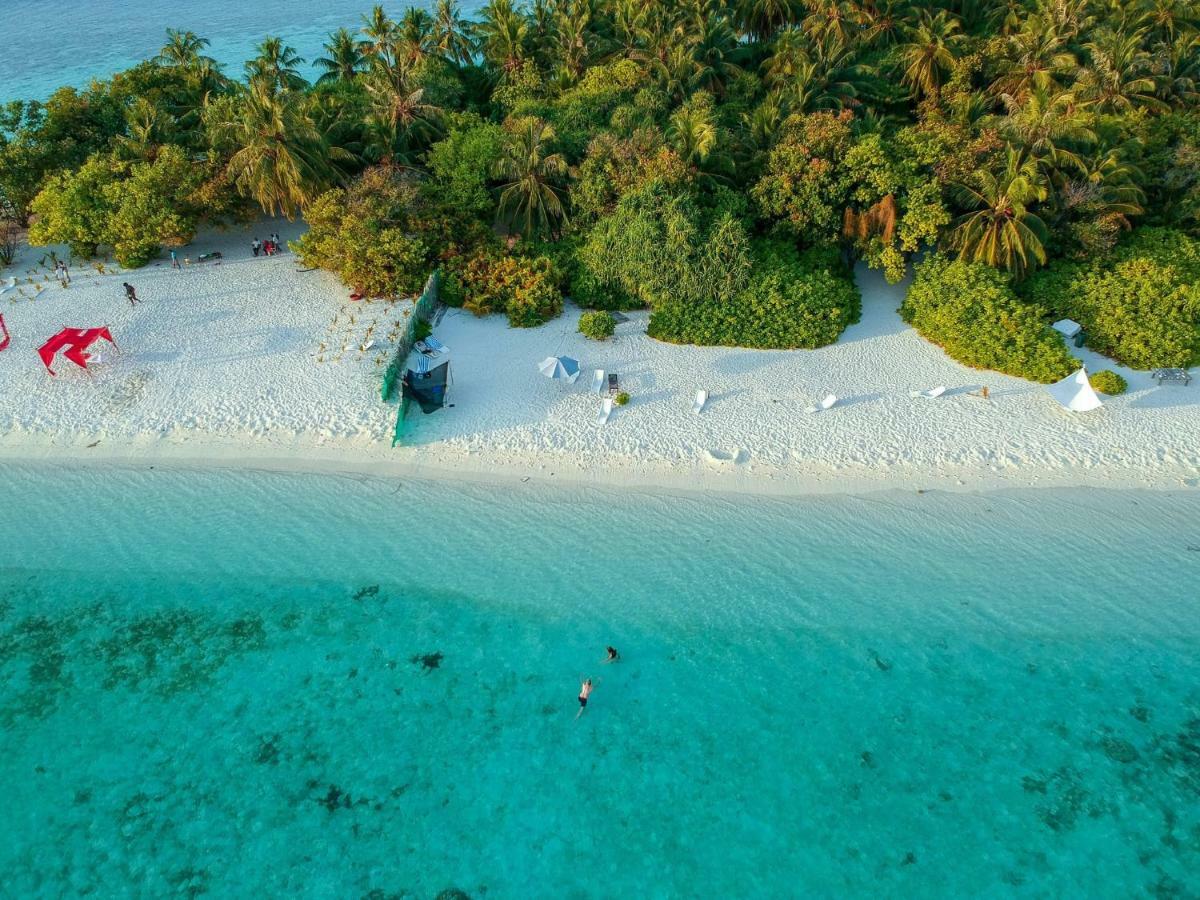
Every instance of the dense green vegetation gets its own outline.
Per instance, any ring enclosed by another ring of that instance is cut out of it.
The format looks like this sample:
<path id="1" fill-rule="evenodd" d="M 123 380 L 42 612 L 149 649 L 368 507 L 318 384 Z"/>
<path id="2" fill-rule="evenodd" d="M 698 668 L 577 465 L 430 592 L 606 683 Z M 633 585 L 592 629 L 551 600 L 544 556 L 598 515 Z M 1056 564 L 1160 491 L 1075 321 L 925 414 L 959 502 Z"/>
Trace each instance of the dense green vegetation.
<path id="1" fill-rule="evenodd" d="M 1113 396 L 1122 394 L 1126 391 L 1128 386 L 1126 380 L 1119 374 L 1110 370 L 1103 370 L 1089 375 L 1089 384 L 1097 391 L 1104 394 Z"/>
<path id="2" fill-rule="evenodd" d="M 334 269 L 350 284 L 370 294 L 413 293 L 434 265 L 445 268 L 449 294 L 479 313 L 503 311 L 515 325 L 534 325 L 561 309 L 560 287 L 586 307 L 652 309 L 651 333 L 668 340 L 807 348 L 833 341 L 859 311 L 846 263 L 859 258 L 896 281 L 917 251 L 937 249 L 918 281 L 927 286 L 950 277 L 973 292 L 916 298 L 905 313 L 924 333 L 971 362 L 1048 379 L 1068 361 L 1038 330 L 1043 315 L 1070 314 L 1085 324 L 1091 345 L 1135 366 L 1194 360 L 1198 345 L 1194 276 L 1172 256 L 1191 254 L 1200 226 L 1200 13 L 1192 0 L 957 0 L 930 4 L 897 0 L 532 0 L 529 6 L 493 0 L 468 22 L 450 0 L 439 0 L 432 13 L 413 8 L 394 21 L 379 8 L 329 37 L 315 84 L 306 83 L 296 53 L 276 38 L 266 38 L 237 78 L 207 58 L 202 37 L 172 30 L 160 56 L 81 91 L 63 89 L 44 102 L 12 103 L 0 110 L 0 217 L 33 225 L 32 241 L 69 243 L 78 255 L 111 250 L 129 266 L 190 238 L 198 224 L 267 211 L 306 216 L 313 229 L 298 248 L 305 262 Z"/>
<path id="3" fill-rule="evenodd" d="M 1082 262 L 1057 261 L 1019 287 L 1027 298 L 1083 325 L 1086 345 L 1133 368 L 1184 367 L 1200 362 L 1200 242 L 1169 229 L 1145 228 L 1134 233 L 1110 254 Z"/>
<path id="4" fill-rule="evenodd" d="M 616 325 L 616 319 L 610 312 L 603 310 L 592 310 L 581 313 L 578 325 L 578 331 L 593 340 L 605 340 L 614 334 Z"/>
<path id="5" fill-rule="evenodd" d="M 1065 347 L 1061 335 L 1049 327 L 1045 310 L 1019 300 L 1003 274 L 984 264 L 934 255 L 918 265 L 913 283 L 901 308 L 902 318 L 914 326 L 922 336 L 943 348 L 951 357 L 968 366 L 994 370 L 1046 383 L 1061 379 L 1079 365 Z"/>

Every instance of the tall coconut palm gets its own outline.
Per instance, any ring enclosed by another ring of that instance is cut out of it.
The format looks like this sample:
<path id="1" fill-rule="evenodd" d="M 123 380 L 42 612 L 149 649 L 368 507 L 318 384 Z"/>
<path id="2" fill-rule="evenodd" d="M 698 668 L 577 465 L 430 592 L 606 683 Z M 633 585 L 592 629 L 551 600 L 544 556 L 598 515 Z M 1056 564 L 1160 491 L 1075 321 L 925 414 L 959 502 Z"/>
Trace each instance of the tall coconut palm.
<path id="1" fill-rule="evenodd" d="M 511 0 L 491 0 L 480 12 L 481 17 L 476 27 L 480 50 L 486 62 L 504 78 L 520 70 L 527 55 L 530 30 L 529 23 L 523 15 L 513 7 Z"/>
<path id="2" fill-rule="evenodd" d="M 280 213 L 292 218 L 340 178 L 336 163 L 347 156 L 344 152 L 330 147 L 305 113 L 301 95 L 293 92 L 272 90 L 267 81 L 255 80 L 238 103 L 221 106 L 226 118 L 213 124 L 218 143 L 231 151 L 225 173 L 240 194 L 257 202 L 267 214 Z"/>
<path id="3" fill-rule="evenodd" d="M 168 41 L 159 52 L 157 60 L 161 65 L 174 68 L 192 69 L 204 63 L 216 64 L 211 57 L 202 55 L 202 51 L 210 45 L 209 40 L 197 36 L 194 32 L 167 28 Z"/>
<path id="4" fill-rule="evenodd" d="M 1004 55 L 995 63 L 998 73 L 991 89 L 994 95 L 1007 94 L 1022 101 L 1033 90 L 1053 91 L 1058 89 L 1072 77 L 1078 66 L 1078 61 L 1065 40 L 1045 18 L 1035 15 L 1027 18 L 1023 27 L 1008 37 L 1004 44 Z"/>
<path id="5" fill-rule="evenodd" d="M 318 79 L 318 83 L 333 81 L 352 81 L 364 70 L 365 60 L 359 45 L 352 32 L 345 28 L 341 28 L 331 34 L 324 46 L 327 56 L 315 59 L 313 64 L 324 72 Z"/>
<path id="6" fill-rule="evenodd" d="M 509 134 L 502 155 L 496 162 L 494 174 L 501 182 L 499 198 L 498 219 L 523 236 L 556 233 L 566 216 L 560 188 L 555 184 L 567 175 L 567 163 L 562 154 L 549 151 L 556 136 L 553 128 L 542 119 L 531 117 L 517 124 Z"/>
<path id="7" fill-rule="evenodd" d="M 666 130 L 666 137 L 669 143 L 687 165 L 697 167 L 704 163 L 717 145 L 717 130 L 713 120 L 711 107 L 697 104 L 685 104 L 672 114 Z"/>
<path id="8" fill-rule="evenodd" d="M 1105 31 L 1098 33 L 1097 39 L 1084 45 L 1091 61 L 1081 69 L 1078 78 L 1079 95 L 1084 99 L 1093 102 L 1100 112 L 1127 113 L 1140 108 L 1163 110 L 1167 106 L 1155 96 L 1156 84 L 1150 74 L 1152 61 L 1150 56 L 1142 47 L 1144 32 L 1124 33 Z"/>
<path id="9" fill-rule="evenodd" d="M 433 41 L 434 21 L 426 10 L 416 7 L 408 7 L 398 26 L 396 42 L 396 53 L 410 64 L 420 63 L 433 52 Z"/>
<path id="10" fill-rule="evenodd" d="M 283 43 L 281 38 L 272 36 L 265 39 L 256 49 L 258 56 L 244 64 L 248 82 L 262 84 L 272 91 L 297 90 L 307 87 L 307 82 L 299 73 L 299 67 L 305 62 L 292 47 Z"/>
<path id="11" fill-rule="evenodd" d="M 690 86 L 708 91 L 718 96 L 725 94 L 727 84 L 742 71 L 734 60 L 740 47 L 735 31 L 712 0 L 705 0 L 694 23 L 693 31 L 694 37 L 689 52 L 696 64 Z"/>
<path id="12" fill-rule="evenodd" d="M 906 42 L 902 46 L 902 59 L 905 67 L 901 81 L 910 88 L 915 95 L 919 93 L 927 97 L 936 96 L 939 92 L 945 76 L 956 60 L 955 49 L 962 40 L 958 21 L 942 9 L 935 15 L 930 15 L 929 10 L 922 10 L 919 23 L 909 31 Z"/>
<path id="13" fill-rule="evenodd" d="M 1069 167 L 1078 168 L 1081 160 L 1075 149 L 1094 144 L 1098 138 L 1091 125 L 1093 117 L 1085 113 L 1084 108 L 1070 91 L 1053 94 L 1037 87 L 1022 101 L 1007 94 L 1000 96 L 1008 113 L 999 122 L 1001 135 L 1017 148 L 1022 149 L 1050 171 Z"/>
<path id="14" fill-rule="evenodd" d="M 468 65 L 474 57 L 474 46 L 471 36 L 471 25 L 468 20 L 461 17 L 457 4 L 452 0 L 437 0 L 433 18 L 432 46 L 440 56 L 450 62 L 460 65 Z"/>
<path id="15" fill-rule="evenodd" d="M 417 152 L 426 148 L 439 131 L 441 110 L 425 100 L 424 89 L 417 84 L 411 64 L 402 58 L 396 62 L 377 55 L 372 58 L 364 81 L 370 100 L 366 146 L 366 156 L 377 161 L 409 163 Z"/>
<path id="16" fill-rule="evenodd" d="M 978 170 L 971 182 L 952 185 L 952 192 L 960 204 L 970 210 L 954 222 L 950 242 L 963 259 L 1006 269 L 1020 279 L 1036 264 L 1044 263 L 1046 259 L 1045 243 L 1047 232 L 1045 224 L 1031 209 L 1032 205 L 1046 198 L 1047 193 L 1043 178 L 1035 160 L 1010 147 L 1006 154 L 1003 171 L 997 174 L 986 168 Z"/>
<path id="17" fill-rule="evenodd" d="M 800 21 L 804 6 L 797 0 L 741 0 L 737 6 L 737 20 L 741 31 L 761 43 L 770 39 L 778 30 L 795 24 Z"/>
<path id="18" fill-rule="evenodd" d="M 361 30 L 363 37 L 360 43 L 360 49 L 366 58 L 385 56 L 389 56 L 393 53 L 397 34 L 397 24 L 389 18 L 381 5 L 375 5 L 370 14 L 363 17 L 363 23 Z"/>

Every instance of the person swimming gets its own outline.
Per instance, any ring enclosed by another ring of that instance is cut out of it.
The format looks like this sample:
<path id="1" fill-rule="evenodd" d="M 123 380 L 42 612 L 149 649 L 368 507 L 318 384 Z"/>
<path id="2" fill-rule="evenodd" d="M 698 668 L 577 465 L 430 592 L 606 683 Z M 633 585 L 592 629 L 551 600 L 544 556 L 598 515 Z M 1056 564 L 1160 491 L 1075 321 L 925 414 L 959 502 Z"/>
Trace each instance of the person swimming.
<path id="1" fill-rule="evenodd" d="M 578 699 L 580 707 L 575 718 L 577 719 L 582 715 L 586 708 L 590 694 L 594 686 L 591 678 L 586 678 L 582 680 Z"/>
<path id="2" fill-rule="evenodd" d="M 620 660 L 620 655 L 616 648 L 612 646 L 606 646 L 606 658 L 601 662 L 606 663 L 612 663 Z"/>

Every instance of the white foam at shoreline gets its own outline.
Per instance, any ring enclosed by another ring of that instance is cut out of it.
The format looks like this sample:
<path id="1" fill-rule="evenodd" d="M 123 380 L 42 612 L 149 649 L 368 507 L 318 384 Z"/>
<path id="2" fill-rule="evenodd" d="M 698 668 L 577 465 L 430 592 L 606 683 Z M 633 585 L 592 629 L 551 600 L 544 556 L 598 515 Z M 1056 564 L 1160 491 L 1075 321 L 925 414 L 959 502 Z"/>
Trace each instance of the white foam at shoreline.
<path id="1" fill-rule="evenodd" d="M 577 309 L 539 329 L 509 329 L 501 317 L 482 319 L 450 309 L 435 333 L 452 351 L 451 408 L 426 417 L 415 410 L 402 447 L 389 448 L 395 408 L 378 401 L 379 359 L 400 308 L 347 302 L 348 291 L 327 272 L 299 272 L 293 255 L 250 259 L 249 238 L 275 230 L 293 238 L 303 226 L 271 222 L 224 234 L 206 234 L 179 255 L 222 250 L 223 263 L 172 271 L 166 261 L 124 276 L 76 273 L 67 291 L 49 281 L 36 300 L 0 299 L 14 342 L 0 357 L 0 454 L 12 458 L 172 461 L 182 464 L 256 464 L 282 468 L 545 479 L 777 492 L 835 491 L 894 486 L 961 488 L 1083 484 L 1176 487 L 1196 485 L 1200 474 L 1200 389 L 1155 386 L 1146 374 L 1122 370 L 1131 390 L 1090 415 L 1065 413 L 1036 384 L 959 366 L 902 323 L 895 311 L 904 290 L 860 269 L 865 314 L 836 345 L 817 351 L 762 351 L 665 345 L 645 337 L 646 313 L 632 313 L 611 342 L 592 342 L 576 333 Z M 110 324 L 123 353 L 107 356 L 91 378 L 66 363 L 58 380 L 46 375 L 33 349 L 59 327 Z M 560 354 L 576 357 L 584 370 L 615 371 L 632 398 L 601 430 L 594 426 L 599 400 L 582 377 L 574 386 L 547 380 L 535 368 L 539 359 Z M 24 278 L 43 251 L 26 247 L 10 272 Z M 128 278 L 146 302 L 132 310 L 123 300 L 120 283 Z M 841 398 L 835 407 L 815 417 L 805 410 L 830 391 Z M 949 389 L 935 404 L 909 394 L 942 383 Z M 691 402 L 699 388 L 710 392 L 704 416 L 695 416 Z M 378 346 L 365 354 L 357 350 L 372 319 Z M 1116 367 L 1085 352 L 1091 370 Z M 990 401 L 968 395 L 983 384 L 990 388 Z"/>

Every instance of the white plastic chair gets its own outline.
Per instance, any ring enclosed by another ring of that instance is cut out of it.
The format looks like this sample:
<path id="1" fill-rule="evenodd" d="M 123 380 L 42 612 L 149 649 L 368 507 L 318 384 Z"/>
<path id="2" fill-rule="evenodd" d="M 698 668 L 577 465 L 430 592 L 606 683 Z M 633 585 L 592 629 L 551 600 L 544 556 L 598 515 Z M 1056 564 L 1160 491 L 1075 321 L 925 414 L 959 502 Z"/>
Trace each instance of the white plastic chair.
<path id="1" fill-rule="evenodd" d="M 944 386 L 939 386 L 923 391 L 915 391 L 910 393 L 910 397 L 917 398 L 936 399 L 941 396 L 946 392 L 947 388 Z"/>
<path id="2" fill-rule="evenodd" d="M 824 398 L 822 399 L 818 405 L 809 408 L 807 412 L 814 413 L 828 410 L 831 408 L 837 403 L 838 399 L 835 395 L 829 394 Z"/>
<path id="3" fill-rule="evenodd" d="M 603 392 L 606 373 L 604 369 L 595 369 L 593 378 L 590 387 L 591 392 L 599 394 Z"/>
<path id="4" fill-rule="evenodd" d="M 612 398 L 605 398 L 602 402 L 602 407 L 596 421 L 597 425 L 602 425 L 606 424 L 613 410 L 614 402 Z"/>

